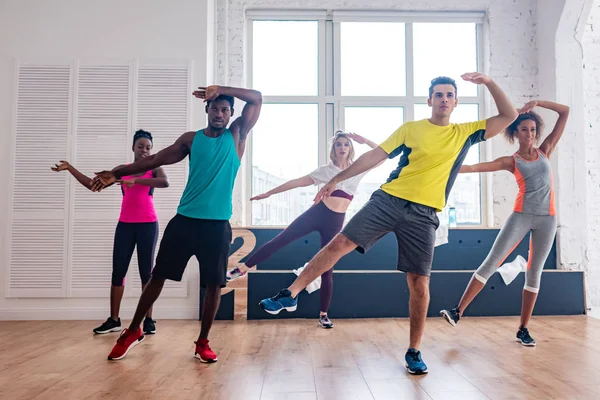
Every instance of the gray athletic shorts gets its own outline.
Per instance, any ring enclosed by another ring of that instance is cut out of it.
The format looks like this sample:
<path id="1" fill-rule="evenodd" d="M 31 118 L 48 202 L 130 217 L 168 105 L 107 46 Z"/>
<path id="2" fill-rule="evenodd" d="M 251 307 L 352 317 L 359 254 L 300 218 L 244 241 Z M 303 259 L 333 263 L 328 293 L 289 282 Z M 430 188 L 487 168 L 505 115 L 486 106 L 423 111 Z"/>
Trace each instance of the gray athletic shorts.
<path id="1" fill-rule="evenodd" d="M 347 224 L 341 233 L 357 245 L 357 251 L 365 254 L 381 237 L 390 232 L 394 232 L 396 236 L 398 245 L 398 262 L 397 269 L 401 271 L 430 276 L 436 237 L 436 230 L 440 224 L 435 208 L 408 201 L 388 194 L 379 188 L 372 195 L 370 199 L 363 207 Z"/>

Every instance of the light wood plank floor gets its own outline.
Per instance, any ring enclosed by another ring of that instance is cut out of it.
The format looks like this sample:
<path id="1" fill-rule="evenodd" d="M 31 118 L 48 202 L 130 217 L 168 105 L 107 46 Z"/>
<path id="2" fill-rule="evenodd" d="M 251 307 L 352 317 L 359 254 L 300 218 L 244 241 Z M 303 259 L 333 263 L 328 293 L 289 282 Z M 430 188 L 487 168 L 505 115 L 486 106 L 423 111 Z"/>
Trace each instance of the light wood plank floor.
<path id="1" fill-rule="evenodd" d="M 529 328 L 539 344 L 536 348 L 525 348 L 514 341 L 518 318 L 466 318 L 454 329 L 439 318 L 429 319 L 422 349 L 430 373 L 417 378 L 406 373 L 403 360 L 408 338 L 408 319 L 336 320 L 334 330 L 319 329 L 315 320 L 216 322 L 211 335 L 211 345 L 220 358 L 216 364 L 203 364 L 193 358 L 194 341 L 200 328 L 197 321 L 158 320 L 156 335 L 148 337 L 123 360 L 109 363 L 106 358 L 118 334 L 95 336 L 90 332 L 97 321 L 0 322 L 0 399 L 249 399 L 287 399 L 291 400 L 332 399 L 587 399 L 600 398 L 600 320 L 588 317 L 536 317 Z"/>

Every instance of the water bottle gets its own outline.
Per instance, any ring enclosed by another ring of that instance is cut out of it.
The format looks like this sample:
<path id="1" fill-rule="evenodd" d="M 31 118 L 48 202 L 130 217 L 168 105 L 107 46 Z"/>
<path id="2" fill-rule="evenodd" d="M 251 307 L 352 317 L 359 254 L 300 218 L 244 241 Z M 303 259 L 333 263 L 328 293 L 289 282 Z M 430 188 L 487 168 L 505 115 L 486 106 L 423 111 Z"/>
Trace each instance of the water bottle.
<path id="1" fill-rule="evenodd" d="M 449 209 L 448 216 L 448 226 L 451 227 L 456 227 L 457 225 L 456 214 L 456 210 L 454 207 L 450 207 Z"/>

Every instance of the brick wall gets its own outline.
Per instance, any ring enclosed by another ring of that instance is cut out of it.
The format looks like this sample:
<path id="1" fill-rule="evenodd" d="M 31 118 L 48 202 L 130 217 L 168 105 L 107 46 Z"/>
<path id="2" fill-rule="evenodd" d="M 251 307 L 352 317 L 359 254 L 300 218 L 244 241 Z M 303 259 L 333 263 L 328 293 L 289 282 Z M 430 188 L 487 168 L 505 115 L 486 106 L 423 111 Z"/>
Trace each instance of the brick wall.
<path id="1" fill-rule="evenodd" d="M 437 0 L 406 0 L 401 2 L 390 0 L 302 0 L 288 0 L 284 4 L 277 0 L 217 0 L 217 33 L 215 76 L 218 84 L 244 85 L 244 64 L 245 10 L 249 8 L 296 9 L 352 9 L 440 11 L 488 11 L 490 52 L 487 62 L 490 74 L 508 94 L 516 106 L 523 104 L 531 98 L 537 96 L 537 65 L 535 0 L 519 0 L 518 6 L 516 0 L 466 0 L 441 2 Z M 509 215 L 517 192 L 517 187 L 513 176 L 507 173 L 495 173 L 492 179 L 494 225 L 500 226 Z M 232 224 L 241 225 L 244 200 L 241 181 L 239 178 L 234 193 L 234 213 Z M 499 137 L 493 140 L 492 158 L 509 154 L 515 150 Z M 457 42 L 448 45 L 459 45 Z"/>
<path id="2" fill-rule="evenodd" d="M 591 11 L 586 27 L 582 42 L 584 59 L 584 97 L 586 165 L 587 193 L 587 212 L 588 222 L 587 227 L 586 266 L 589 300 L 592 305 L 600 306 L 600 0 L 596 0 Z"/>

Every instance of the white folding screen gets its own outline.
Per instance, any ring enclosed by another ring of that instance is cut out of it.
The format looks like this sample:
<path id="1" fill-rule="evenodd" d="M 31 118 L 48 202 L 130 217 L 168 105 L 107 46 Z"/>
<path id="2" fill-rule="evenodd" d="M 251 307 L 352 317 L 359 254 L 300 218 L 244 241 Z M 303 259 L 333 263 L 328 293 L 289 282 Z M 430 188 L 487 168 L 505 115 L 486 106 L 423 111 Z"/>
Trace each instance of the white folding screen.
<path id="1" fill-rule="evenodd" d="M 7 297 L 107 297 L 110 284 L 113 239 L 120 209 L 121 189 L 116 185 L 98 193 L 91 193 L 66 172 L 55 173 L 49 167 L 61 160 L 67 160 L 88 177 L 93 177 L 94 172 L 132 161 L 132 140 L 135 129 L 145 129 L 153 133 L 155 152 L 167 146 L 188 129 L 190 96 L 191 66 L 188 60 L 169 62 L 144 62 L 137 60 L 91 62 L 78 60 L 64 65 L 17 64 L 15 116 L 11 181 L 10 253 L 8 259 Z M 177 165 L 165 167 L 171 184 L 168 189 L 155 189 L 155 202 L 159 216 L 161 236 L 168 221 L 174 214 L 187 177 L 187 161 Z M 134 255 L 128 276 L 126 295 L 138 296 L 140 292 L 137 259 Z M 185 280 L 181 283 L 168 283 L 163 296 L 186 297 L 187 291 Z"/>
<path id="2" fill-rule="evenodd" d="M 10 188 L 11 198 L 9 267 L 6 292 L 10 295 L 25 297 L 61 297 L 65 295 L 65 272 L 68 245 L 65 238 L 68 227 L 67 179 L 49 169 L 53 162 L 66 158 L 69 152 L 69 136 L 71 77 L 70 65 L 33 65 L 23 64 L 18 70 L 16 78 L 16 115 L 13 132 L 12 171 Z"/>

